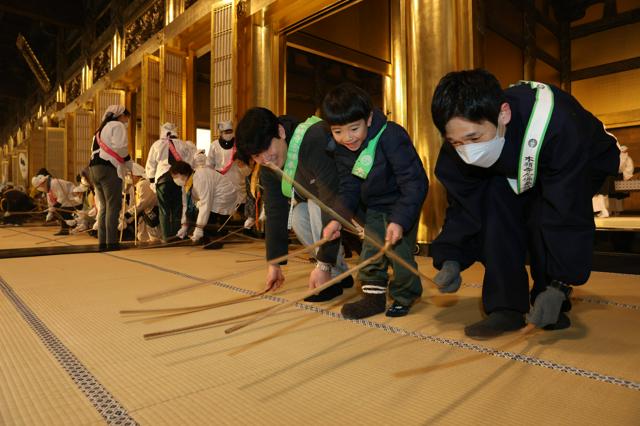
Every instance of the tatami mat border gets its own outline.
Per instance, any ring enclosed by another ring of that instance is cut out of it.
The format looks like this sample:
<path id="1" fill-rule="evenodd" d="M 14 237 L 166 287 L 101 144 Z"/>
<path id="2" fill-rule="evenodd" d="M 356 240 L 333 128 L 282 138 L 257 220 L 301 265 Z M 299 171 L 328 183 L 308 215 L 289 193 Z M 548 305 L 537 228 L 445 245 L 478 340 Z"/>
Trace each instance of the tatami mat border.
<path id="1" fill-rule="evenodd" d="M 124 407 L 105 389 L 91 373 L 78 359 L 52 332 L 18 296 L 4 279 L 0 276 L 0 288 L 7 297 L 14 305 L 21 315 L 38 336 L 45 346 L 91 403 L 109 425 L 117 425 L 130 426 L 138 424 L 128 413 Z"/>
<path id="2" fill-rule="evenodd" d="M 492 348 L 460 340 L 430 335 L 364 319 L 358 320 L 345 319 L 341 314 L 308 304 L 296 303 L 295 306 L 299 309 L 320 314 L 327 317 L 352 322 L 369 328 L 378 329 L 396 335 L 412 337 L 419 340 L 441 344 L 456 348 L 468 350 L 496 357 L 524 363 L 529 365 L 541 367 L 590 379 L 620 386 L 640 392 L 640 383 L 571 366 L 512 352 L 502 351 Z M 159 270 L 201 282 L 207 281 L 205 279 L 166 268 L 146 262 L 134 259 L 125 258 L 107 253 L 103 253 L 122 260 L 140 264 Z M 213 285 L 240 293 L 247 294 L 256 294 L 252 291 L 219 281 L 214 281 Z M 265 295 L 261 297 L 278 303 L 287 303 L 287 299 L 281 297 Z"/>

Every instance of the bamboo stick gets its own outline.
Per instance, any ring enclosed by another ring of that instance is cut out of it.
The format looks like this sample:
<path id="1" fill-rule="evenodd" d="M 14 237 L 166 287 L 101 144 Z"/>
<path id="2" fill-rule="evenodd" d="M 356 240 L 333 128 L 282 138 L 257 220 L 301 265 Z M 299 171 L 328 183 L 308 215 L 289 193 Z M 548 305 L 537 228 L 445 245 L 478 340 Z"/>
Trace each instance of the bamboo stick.
<path id="1" fill-rule="evenodd" d="M 186 291 L 224 279 L 233 276 L 240 275 L 263 268 L 263 264 L 256 267 L 241 271 L 225 275 L 202 282 L 188 285 L 167 290 L 138 297 L 137 300 L 142 303 L 151 300 L 168 296 L 185 291 Z M 271 264 L 277 264 L 288 259 L 290 257 L 316 248 L 327 242 L 328 240 L 323 238 L 315 243 L 290 253 L 271 260 L 266 263 Z"/>
<path id="2" fill-rule="evenodd" d="M 262 314 L 231 327 L 225 330 L 225 334 L 229 334 L 262 320 L 277 312 L 295 304 L 310 296 L 315 295 L 327 288 L 339 282 L 343 279 L 355 272 L 372 263 L 378 259 L 386 253 L 390 246 L 390 243 L 386 243 L 378 253 L 332 279 L 328 281 L 324 284 L 309 291 L 297 298 L 280 305 L 275 306 L 264 312 Z"/>
<path id="3" fill-rule="evenodd" d="M 272 307 L 266 307 L 268 308 L 263 308 L 246 313 L 211 321 L 169 330 L 143 334 L 144 339 L 149 340 L 168 336 L 201 329 L 231 321 L 244 318 L 248 316 L 256 315 L 269 309 Z"/>
<path id="4" fill-rule="evenodd" d="M 324 211 L 330 215 L 339 222 L 346 229 L 358 234 L 357 228 L 350 222 L 338 214 L 335 210 L 328 206 L 320 200 L 292 178 L 277 167 L 270 163 L 265 165 L 275 172 L 284 179 L 292 183 L 298 193 L 299 193 L 306 198 L 312 200 Z M 417 276 L 423 278 L 437 286 L 432 278 L 419 271 L 399 256 L 392 250 L 386 251 L 386 256 L 394 260 L 411 272 Z M 380 250 L 384 245 L 376 239 L 369 236 L 364 233 L 364 240 L 370 243 Z"/>

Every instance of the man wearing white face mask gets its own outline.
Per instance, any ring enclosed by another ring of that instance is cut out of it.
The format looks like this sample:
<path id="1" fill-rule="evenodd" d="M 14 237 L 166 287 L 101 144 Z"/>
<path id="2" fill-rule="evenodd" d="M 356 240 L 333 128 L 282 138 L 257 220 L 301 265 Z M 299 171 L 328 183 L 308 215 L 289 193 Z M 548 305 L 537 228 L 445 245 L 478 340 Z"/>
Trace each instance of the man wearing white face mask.
<path id="1" fill-rule="evenodd" d="M 148 154 L 145 170 L 152 188 L 156 192 L 159 210 L 160 228 L 163 242 L 166 242 L 175 235 L 180 226 L 180 219 L 181 207 L 180 196 L 181 190 L 174 183 L 169 172 L 170 167 L 178 161 L 183 161 L 191 165 L 197 149 L 191 141 L 183 141 L 179 139 L 177 126 L 173 123 L 167 122 L 160 127 L 160 139 L 153 143 Z"/>
<path id="2" fill-rule="evenodd" d="M 237 160 L 237 149 L 232 121 L 223 121 L 218 123 L 219 138 L 211 143 L 207 158 L 208 165 L 213 168 L 221 174 L 225 175 L 230 179 L 234 186 L 239 198 L 239 204 L 245 204 L 247 197 L 245 178 L 251 173 L 251 169 L 243 163 Z"/>
<path id="3" fill-rule="evenodd" d="M 591 199 L 606 177 L 617 172 L 620 157 L 615 138 L 605 132 L 603 125 L 571 96 L 557 88 L 539 82 L 522 82 L 503 91 L 495 77 L 483 69 L 448 73 L 440 82 L 435 91 L 432 103 L 432 116 L 436 126 L 445 139 L 436 164 L 435 174 L 447 190 L 450 203 L 442 231 L 430 248 L 435 267 L 441 271 L 434 278 L 441 292 L 455 292 L 461 284 L 460 272 L 476 261 L 484 263 L 483 302 L 486 318 L 465 328 L 465 333 L 472 338 L 485 339 L 524 327 L 524 315 L 529 323 L 548 329 L 568 328 L 571 322 L 565 312 L 570 310 L 570 285 L 583 285 L 590 275 L 594 229 Z M 534 285 L 530 295 L 528 277 L 525 265 L 528 253 Z"/>

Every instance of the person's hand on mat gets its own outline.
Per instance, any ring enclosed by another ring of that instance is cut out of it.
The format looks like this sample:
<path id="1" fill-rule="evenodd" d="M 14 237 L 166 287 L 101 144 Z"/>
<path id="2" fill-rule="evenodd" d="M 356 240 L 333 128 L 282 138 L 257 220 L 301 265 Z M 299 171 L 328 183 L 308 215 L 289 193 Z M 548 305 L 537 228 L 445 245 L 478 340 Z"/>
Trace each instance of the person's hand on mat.
<path id="1" fill-rule="evenodd" d="M 566 299 L 566 294 L 555 286 L 548 286 L 545 290 L 536 297 L 534 304 L 532 308 L 526 317 L 528 323 L 536 326 L 542 328 L 549 325 L 557 323 L 561 312 L 562 304 Z"/>
<path id="2" fill-rule="evenodd" d="M 284 275 L 279 265 L 269 265 L 267 274 L 266 283 L 266 288 L 269 292 L 277 289 L 282 286 L 285 280 Z"/>
<path id="3" fill-rule="evenodd" d="M 324 239 L 325 238 L 331 240 L 335 240 L 335 239 L 340 237 L 340 232 L 341 226 L 339 222 L 335 220 L 331 220 L 323 230 L 322 234 Z"/>
<path id="4" fill-rule="evenodd" d="M 187 224 L 183 224 L 180 229 L 177 233 L 176 236 L 181 239 L 184 239 L 187 235 L 189 227 Z"/>
<path id="5" fill-rule="evenodd" d="M 444 262 L 441 269 L 434 278 L 434 281 L 441 293 L 455 293 L 459 288 L 462 281 L 460 274 L 460 264 L 456 261 L 449 260 Z"/>
<path id="6" fill-rule="evenodd" d="M 311 290 L 321 286 L 327 282 L 331 279 L 331 271 L 325 271 L 319 268 L 315 268 L 310 274 L 309 279 L 309 289 Z"/>
<path id="7" fill-rule="evenodd" d="M 203 236 L 203 229 L 198 227 L 196 227 L 193 232 L 193 233 L 191 237 L 192 242 L 196 243 L 197 242 L 201 240 Z"/>
<path id="8" fill-rule="evenodd" d="M 391 243 L 391 245 L 395 245 L 403 236 L 403 229 L 401 225 L 391 222 L 387 227 L 385 241 Z"/>

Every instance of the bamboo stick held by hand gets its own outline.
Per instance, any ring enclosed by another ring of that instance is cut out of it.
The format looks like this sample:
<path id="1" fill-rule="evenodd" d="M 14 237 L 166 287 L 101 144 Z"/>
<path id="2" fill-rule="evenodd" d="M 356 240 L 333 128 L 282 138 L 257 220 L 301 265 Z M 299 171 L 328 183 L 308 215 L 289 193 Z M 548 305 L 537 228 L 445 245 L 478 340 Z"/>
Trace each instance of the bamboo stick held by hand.
<path id="1" fill-rule="evenodd" d="M 191 290 L 207 284 L 211 284 L 217 281 L 237 275 L 241 275 L 261 269 L 265 266 L 261 265 L 257 265 L 257 266 L 217 277 L 203 282 L 191 284 L 138 297 L 137 300 L 142 303 L 152 300 L 165 297 L 185 291 Z M 306 252 L 313 250 L 328 241 L 327 239 L 321 239 L 315 243 L 266 262 L 273 265 L 287 260 L 291 257 Z"/>
<path id="2" fill-rule="evenodd" d="M 309 191 L 280 169 L 269 163 L 265 165 L 268 167 L 282 178 L 292 183 L 298 193 L 310 200 L 312 200 L 324 211 L 336 220 L 346 229 L 356 234 L 359 234 L 358 229 L 350 222 L 338 214 L 335 210 L 324 203 Z M 394 252 L 394 251 L 390 249 L 386 251 L 386 256 L 394 260 L 411 272 L 417 276 L 425 279 L 435 285 L 432 278 L 419 271 Z M 379 249 L 383 249 L 383 243 L 372 237 L 364 233 L 364 239 Z"/>
<path id="3" fill-rule="evenodd" d="M 295 304 L 310 296 L 315 295 L 327 288 L 334 285 L 353 273 L 372 263 L 385 254 L 391 245 L 387 242 L 380 251 L 373 256 L 357 265 L 333 278 L 324 284 L 309 291 L 297 298 L 283 304 L 274 306 L 257 317 L 248 319 L 248 320 L 236 325 L 225 330 L 225 334 L 230 334 L 247 326 L 257 322 L 279 311 Z"/>

